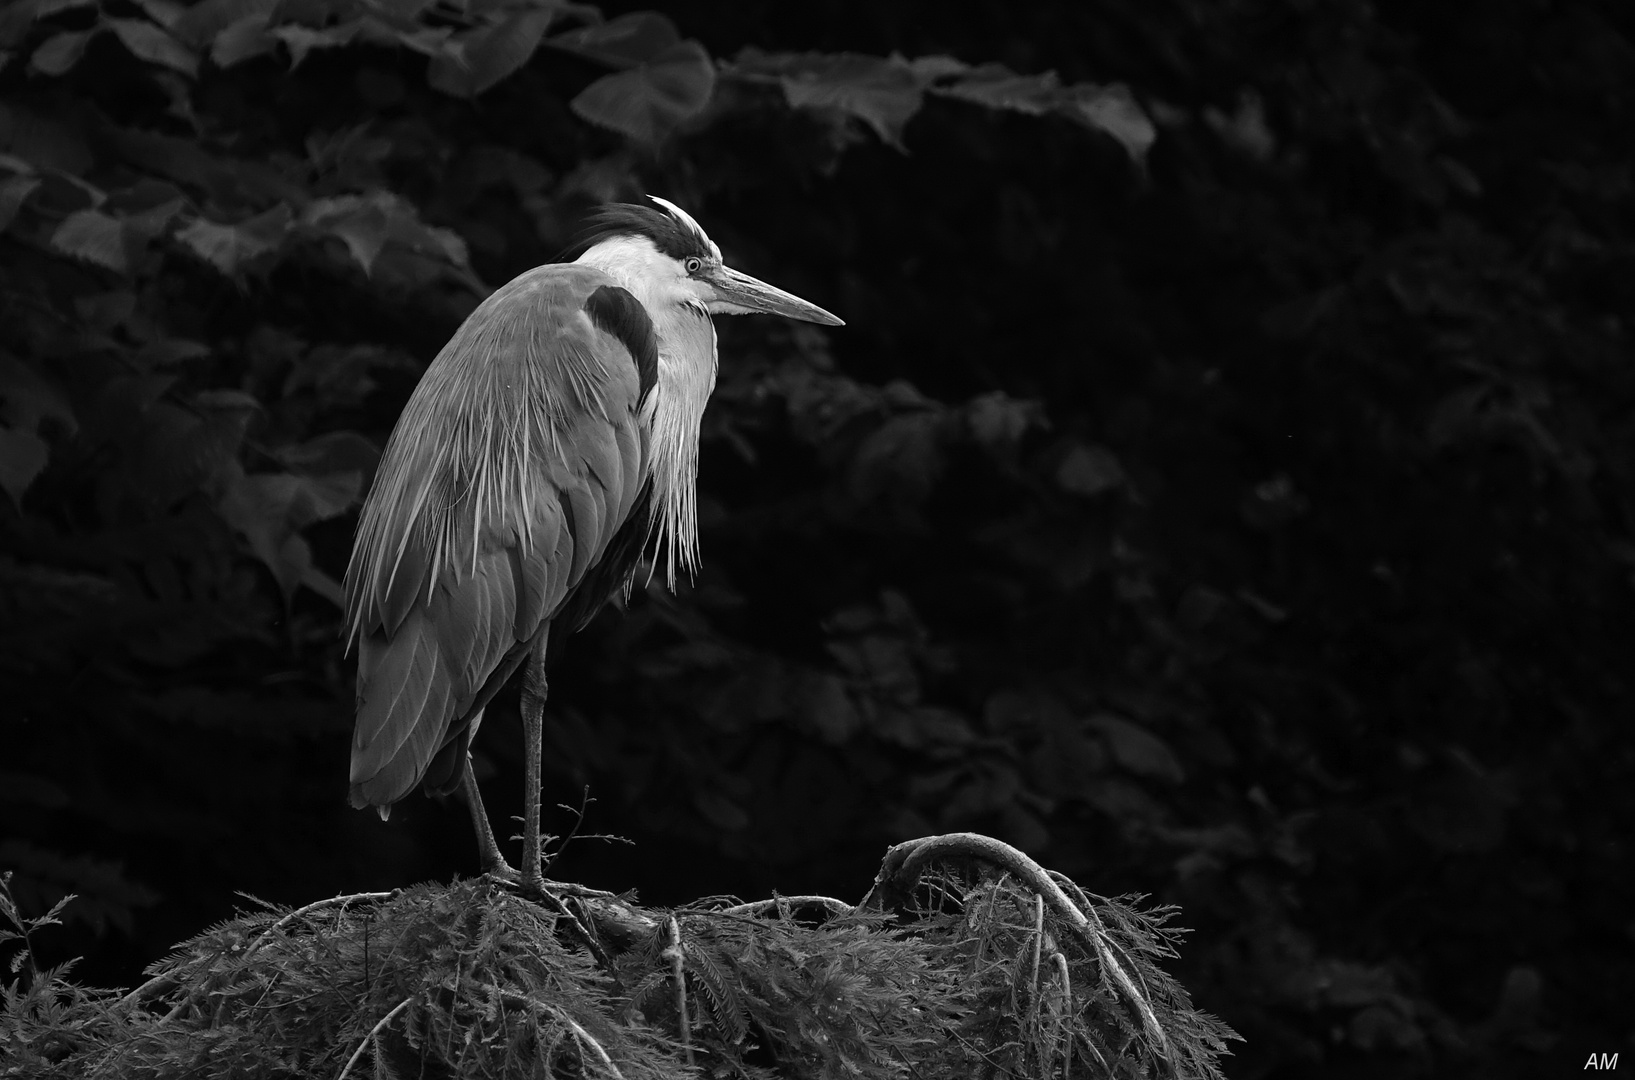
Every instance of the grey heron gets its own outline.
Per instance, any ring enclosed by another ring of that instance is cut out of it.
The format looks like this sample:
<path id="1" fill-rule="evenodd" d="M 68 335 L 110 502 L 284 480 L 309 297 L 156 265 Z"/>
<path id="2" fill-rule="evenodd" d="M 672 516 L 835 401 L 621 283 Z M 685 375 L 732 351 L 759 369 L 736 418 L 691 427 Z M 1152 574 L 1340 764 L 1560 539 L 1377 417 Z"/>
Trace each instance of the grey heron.
<path id="1" fill-rule="evenodd" d="M 351 753 L 350 800 L 355 807 L 375 806 L 383 816 L 418 785 L 435 794 L 464 789 L 485 870 L 536 890 L 542 886 L 539 820 L 543 721 L 548 669 L 566 639 L 630 582 L 644 553 L 663 565 L 667 584 L 697 563 L 696 481 L 700 422 L 715 381 L 718 355 L 712 315 L 763 312 L 836 327 L 843 321 L 813 304 L 730 268 L 696 220 L 668 201 L 651 197 L 652 205 L 611 204 L 593 216 L 586 249 L 574 262 L 537 266 L 497 290 L 473 311 L 430 365 L 394 427 L 364 506 L 346 576 L 347 638 L 358 646 L 357 715 Z M 520 668 L 526 765 L 521 873 L 506 864 L 487 820 L 468 751 L 492 697 Z"/>

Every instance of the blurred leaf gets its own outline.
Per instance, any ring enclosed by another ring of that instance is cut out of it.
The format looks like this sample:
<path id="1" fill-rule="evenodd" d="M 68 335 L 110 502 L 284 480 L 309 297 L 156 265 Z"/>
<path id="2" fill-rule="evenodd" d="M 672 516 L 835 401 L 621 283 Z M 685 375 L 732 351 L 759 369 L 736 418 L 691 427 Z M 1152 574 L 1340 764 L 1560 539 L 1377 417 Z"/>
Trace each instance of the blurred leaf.
<path id="1" fill-rule="evenodd" d="M 312 50 L 336 48 L 350 44 L 357 35 L 362 26 L 361 22 L 350 22 L 315 30 L 298 24 L 287 24 L 268 29 L 267 34 L 285 45 L 291 53 L 291 69 L 298 67 Z"/>
<path id="2" fill-rule="evenodd" d="M 365 198 L 357 196 L 344 196 L 315 202 L 303 213 L 303 220 L 342 240 L 350 253 L 367 275 L 372 271 L 375 261 L 387 240 L 389 231 L 388 208 L 379 198 Z"/>
<path id="3" fill-rule="evenodd" d="M 1054 71 L 1035 75 L 1020 75 L 1000 63 L 988 63 L 970 69 L 948 84 L 932 88 L 932 92 L 992 108 L 1009 110 L 1036 116 L 1043 116 L 1053 108 L 1061 89 L 1060 81 Z"/>
<path id="4" fill-rule="evenodd" d="M 966 419 L 976 439 L 987 447 L 1001 449 L 1014 446 L 1031 429 L 1049 426 L 1044 409 L 1038 402 L 1013 398 L 1002 391 L 991 391 L 972 399 L 965 408 Z"/>
<path id="5" fill-rule="evenodd" d="M 60 224 L 51 237 L 52 246 L 64 253 L 124 274 L 129 268 L 124 241 L 123 229 L 119 220 L 98 210 L 88 209 L 72 213 Z"/>
<path id="6" fill-rule="evenodd" d="M 709 102 L 715 86 L 715 69 L 706 51 L 695 41 L 681 41 L 633 67 L 600 78 L 588 86 L 569 103 L 576 114 L 587 121 L 615 130 L 643 144 L 656 145 L 684 122 L 702 112 Z"/>
<path id="7" fill-rule="evenodd" d="M 1141 165 L 1157 136 L 1156 128 L 1128 88 L 1121 84 L 1099 87 L 1088 84 L 1078 84 L 1065 88 L 1056 110 L 1091 129 L 1110 136 L 1121 144 L 1134 162 Z"/>
<path id="8" fill-rule="evenodd" d="M 339 604 L 342 596 L 332 580 L 315 569 L 309 544 L 298 533 L 307 526 L 339 516 L 356 503 L 362 492 L 362 475 L 358 472 L 332 473 L 320 476 L 288 474 L 246 474 L 235 468 L 216 505 L 224 520 L 246 539 L 250 552 L 273 573 L 287 601 L 302 584 Z"/>
<path id="9" fill-rule="evenodd" d="M 70 803 L 68 793 L 58 785 L 44 778 L 24 773 L 0 772 L 0 801 L 18 802 L 50 809 L 61 809 Z"/>
<path id="10" fill-rule="evenodd" d="M 154 24 L 140 19 L 104 18 L 103 24 L 110 28 L 130 52 L 140 59 L 166 67 L 191 77 L 197 74 L 198 60 L 191 50 Z"/>
<path id="11" fill-rule="evenodd" d="M 681 42 L 681 36 L 673 21 L 661 13 L 650 11 L 639 11 L 624 14 L 607 21 L 568 31 L 551 39 L 550 44 L 617 68 L 629 68 L 654 60 Z"/>
<path id="12" fill-rule="evenodd" d="M 881 58 L 858 54 L 788 53 L 767 53 L 748 47 L 736 58 L 735 68 L 742 73 L 776 77 L 792 108 L 833 108 L 862 120 L 887 144 L 900 150 L 905 149 L 902 139 L 905 126 L 921 107 L 922 81 L 911 66 L 899 57 Z"/>
<path id="13" fill-rule="evenodd" d="M 414 208 L 390 192 L 376 191 L 363 195 L 347 195 L 315 200 L 300 215 L 303 225 L 342 241 L 352 257 L 367 274 L 371 273 L 388 242 L 461 268 L 469 267 L 468 256 L 463 240 L 449 230 L 426 226 L 418 217 Z"/>
<path id="14" fill-rule="evenodd" d="M 303 443 L 284 447 L 276 451 L 277 458 L 291 470 L 309 477 L 332 476 L 336 474 L 355 474 L 362 478 L 372 475 L 381 453 L 380 449 L 362 436 L 353 431 L 337 431 L 318 436 Z"/>
<path id="15" fill-rule="evenodd" d="M 911 514 L 927 497 L 942 469 L 941 435 L 944 429 L 944 418 L 933 412 L 912 412 L 890 418 L 866 436 L 858 447 L 848 470 L 846 495 L 858 506 L 887 510 L 900 520 L 902 514 Z"/>
<path id="16" fill-rule="evenodd" d="M 137 5 L 157 24 L 169 30 L 187 10 L 187 6 L 179 0 L 136 0 Z"/>
<path id="17" fill-rule="evenodd" d="M 278 248 L 288 231 L 292 218 L 291 209 L 282 204 L 236 224 L 219 224 L 199 217 L 177 232 L 176 239 L 227 276 L 237 276 L 247 263 Z"/>
<path id="18" fill-rule="evenodd" d="M 211 46 L 224 31 L 234 24 L 253 16 L 262 16 L 262 22 L 276 8 L 278 0 L 202 0 L 186 9 L 166 28 L 183 42 L 200 49 Z"/>
<path id="19" fill-rule="evenodd" d="M 1116 457 L 1104 447 L 1075 444 L 1058 465 L 1055 474 L 1056 484 L 1067 492 L 1088 497 L 1093 497 L 1121 485 L 1125 480 L 1125 474 Z"/>
<path id="20" fill-rule="evenodd" d="M 693 805 L 710 824 L 726 832 L 740 832 L 746 829 L 750 823 L 749 815 L 736 803 L 719 792 L 711 790 L 694 790 L 693 795 Z"/>
<path id="21" fill-rule="evenodd" d="M 1439 850 L 1452 853 L 1491 851 L 1503 842 L 1507 825 L 1506 801 L 1497 785 L 1485 774 L 1461 767 L 1422 783 L 1410 793 L 1407 805 L 1408 819 L 1415 832 Z"/>
<path id="22" fill-rule="evenodd" d="M 524 66 L 533 55 L 555 13 L 547 8 L 518 12 L 499 24 L 456 36 L 450 43 L 450 47 L 435 56 L 428 69 L 428 80 L 433 87 L 451 95 L 470 98 L 483 93 Z"/>
<path id="23" fill-rule="evenodd" d="M 43 42 L 32 54 L 30 61 L 32 67 L 43 74 L 54 76 L 63 75 L 79 63 L 89 42 L 100 31 L 101 27 L 95 27 L 89 30 L 61 32 Z"/>
<path id="24" fill-rule="evenodd" d="M 797 706 L 805 720 L 824 742 L 830 745 L 840 745 L 851 739 L 861 728 L 863 719 L 847 692 L 844 681 L 829 673 L 815 673 L 793 687 L 797 697 Z"/>
<path id="25" fill-rule="evenodd" d="M 57 426 L 65 434 L 72 434 L 78 427 L 70 401 L 59 388 L 44 378 L 32 368 L 4 352 L 0 352 L 0 418 L 13 429 L 31 433 L 39 432 L 43 423 Z"/>
<path id="26" fill-rule="evenodd" d="M 0 234 L 9 228 L 29 196 L 41 185 L 41 180 L 37 177 L 25 175 L 14 175 L 0 182 Z"/>
<path id="27" fill-rule="evenodd" d="M 157 893 L 125 877 L 123 863 L 78 856 L 66 856 L 16 839 L 0 843 L 0 864 L 17 868 L 11 887 L 24 911 L 48 911 L 71 890 L 78 898 L 65 908 L 65 922 L 84 922 L 100 935 L 111 925 L 127 935 L 131 932 L 135 909 L 153 906 L 161 897 Z"/>
<path id="28" fill-rule="evenodd" d="M 236 19 L 214 36 L 211 46 L 211 59 L 219 68 L 229 68 L 256 57 L 273 53 L 279 41 L 269 31 L 269 12 L 253 12 Z"/>
<path id="29" fill-rule="evenodd" d="M 49 459 L 49 449 L 46 443 L 34 434 L 0 426 L 0 483 L 16 506 L 20 507 L 23 496 L 36 477 L 43 471 Z"/>
<path id="30" fill-rule="evenodd" d="M 58 169 L 69 181 L 84 183 L 77 178 L 90 167 L 94 159 L 86 137 L 69 122 L 0 101 L 0 148 L 26 161 L 31 169 Z"/>
<path id="31" fill-rule="evenodd" d="M 1106 738 L 1115 760 L 1124 768 L 1139 775 L 1178 784 L 1185 780 L 1185 771 L 1166 743 L 1148 730 L 1121 717 L 1107 713 L 1095 713 L 1087 721 Z"/>

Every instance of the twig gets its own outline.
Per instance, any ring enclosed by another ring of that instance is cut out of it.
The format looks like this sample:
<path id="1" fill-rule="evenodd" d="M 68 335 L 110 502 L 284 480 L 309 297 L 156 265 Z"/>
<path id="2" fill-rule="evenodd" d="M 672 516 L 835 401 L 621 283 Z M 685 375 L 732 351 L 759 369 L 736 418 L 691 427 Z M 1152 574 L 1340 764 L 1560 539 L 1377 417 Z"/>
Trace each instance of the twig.
<path id="1" fill-rule="evenodd" d="M 623 1080 L 622 1074 L 601 1044 L 580 1025 L 558 1007 L 545 1003 L 535 1001 L 517 992 L 501 990 L 502 1000 L 522 1005 L 536 1011 L 548 1013 L 554 1016 L 570 1029 L 582 1043 L 589 1045 L 616 1080 Z"/>
<path id="2" fill-rule="evenodd" d="M 344 1080 L 362 1055 L 365 1049 L 385 1028 L 394 1018 L 411 1004 L 413 997 L 405 999 L 382 1017 L 358 1045 L 338 1076 L 336 1080 Z"/>
<path id="3" fill-rule="evenodd" d="M 665 951 L 671 961 L 675 988 L 679 1031 L 689 1069 L 695 1068 L 695 1060 L 690 1038 L 690 1022 L 686 995 L 684 953 L 681 941 L 681 933 L 677 919 L 672 915 L 669 921 L 671 944 Z"/>
<path id="4" fill-rule="evenodd" d="M 602 1062 L 617 1080 L 623 1080 L 622 1074 L 601 1044 L 582 1027 L 570 1017 L 558 1009 L 547 1007 L 552 1012 L 565 1024 L 571 1029 L 580 1040 L 593 1048 Z"/>
<path id="5" fill-rule="evenodd" d="M 337 904 L 341 905 L 344 913 L 345 907 L 352 901 L 390 899 L 400 895 L 402 890 L 394 890 L 389 892 L 359 893 L 333 897 L 311 903 L 287 913 L 258 935 L 256 939 L 246 950 L 244 955 L 245 959 L 286 925 L 300 917 L 316 910 Z"/>
<path id="6" fill-rule="evenodd" d="M 1062 1074 L 1063 1080 L 1069 1080 L 1071 1072 L 1073 1029 L 1071 1021 L 1075 1013 L 1068 962 L 1064 954 L 1058 951 L 1053 954 L 1052 960 L 1061 981 L 1063 1004 L 1063 1014 L 1068 1023 L 1067 1036 L 1064 1041 Z"/>
<path id="7" fill-rule="evenodd" d="M 140 986 L 136 988 L 123 997 L 117 1005 L 121 1008 L 127 1008 L 142 1002 L 151 997 L 156 996 L 175 986 L 175 979 L 170 975 L 166 974 L 152 977 Z"/>
<path id="8" fill-rule="evenodd" d="M 1042 895 L 1035 894 L 1035 913 L 1031 952 L 1030 974 L 1027 988 L 1028 996 L 1027 1014 L 1029 1027 L 1031 1027 L 1038 1013 L 1038 1003 L 1041 996 L 1038 978 L 1044 934 L 1044 899 Z"/>
<path id="9" fill-rule="evenodd" d="M 1103 971 L 1109 974 L 1135 1009 L 1147 1034 L 1173 1075 L 1176 1070 L 1170 1041 L 1148 1000 L 1109 947 L 1110 937 L 1092 905 L 1081 910 L 1043 867 L 1018 849 L 993 838 L 973 833 L 952 833 L 904 842 L 889 849 L 870 891 L 858 906 L 882 908 L 898 902 L 912 889 L 926 865 L 937 859 L 975 859 L 1006 869 L 1047 902 L 1097 956 Z"/>
<path id="10" fill-rule="evenodd" d="M 616 972 L 611 958 L 598 940 L 585 925 L 567 906 L 561 898 L 548 889 L 542 891 L 542 898 L 550 901 L 555 913 L 566 920 L 573 931 L 604 970 L 611 974 Z"/>
<path id="11" fill-rule="evenodd" d="M 758 915 L 767 910 L 776 908 L 781 912 L 784 905 L 795 908 L 811 905 L 821 905 L 837 916 L 849 914 L 855 910 L 853 905 L 831 897 L 816 895 L 798 895 L 796 896 L 778 896 L 716 910 L 713 914 L 730 915 Z"/>
<path id="12" fill-rule="evenodd" d="M 575 839 L 581 826 L 583 825 L 590 800 L 589 791 L 589 784 L 583 786 L 581 802 L 575 814 L 575 820 L 567 835 L 559 839 L 555 846 L 555 850 L 545 853 L 545 865 L 548 866 L 565 851 L 566 847 Z M 563 804 L 557 804 L 562 809 L 570 809 Z"/>

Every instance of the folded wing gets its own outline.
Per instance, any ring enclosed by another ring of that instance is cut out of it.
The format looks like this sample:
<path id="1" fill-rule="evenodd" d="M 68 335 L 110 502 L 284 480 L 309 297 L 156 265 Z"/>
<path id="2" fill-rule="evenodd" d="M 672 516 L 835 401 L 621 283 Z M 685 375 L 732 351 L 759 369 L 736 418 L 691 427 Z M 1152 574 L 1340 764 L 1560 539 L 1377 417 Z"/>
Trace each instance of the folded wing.
<path id="1" fill-rule="evenodd" d="M 347 577 L 348 629 L 359 645 L 357 713 L 351 768 L 353 805 L 388 806 L 413 790 L 440 749 L 457 739 L 553 619 L 566 609 L 594 611 L 630 572 L 646 528 L 647 437 L 638 418 L 657 363 L 651 324 L 636 299 L 598 271 L 569 264 L 534 269 L 496 292 L 469 317 L 426 372 L 393 432 L 364 511 Z"/>

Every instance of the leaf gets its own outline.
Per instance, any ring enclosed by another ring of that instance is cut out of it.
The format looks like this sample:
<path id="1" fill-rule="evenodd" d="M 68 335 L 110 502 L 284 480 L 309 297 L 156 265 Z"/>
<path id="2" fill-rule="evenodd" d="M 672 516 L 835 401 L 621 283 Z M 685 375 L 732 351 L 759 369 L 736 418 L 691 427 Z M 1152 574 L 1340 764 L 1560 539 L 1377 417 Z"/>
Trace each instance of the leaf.
<path id="1" fill-rule="evenodd" d="M 338 473 L 356 473 L 361 476 L 371 475 L 379 461 L 381 451 L 376 445 L 356 432 L 343 430 L 324 434 L 302 443 L 284 447 L 273 452 L 277 459 L 293 472 L 309 476 L 319 476 Z"/>
<path id="2" fill-rule="evenodd" d="M 708 104 L 714 91 L 716 72 L 708 55 L 699 42 L 688 40 L 670 46 L 650 60 L 627 70 L 605 76 L 588 86 L 569 103 L 574 112 L 586 121 L 607 127 L 646 145 L 657 145 L 679 125 L 701 112 Z"/>
<path id="3" fill-rule="evenodd" d="M 199 342 L 183 339 L 166 339 L 148 344 L 138 354 L 138 362 L 145 366 L 165 366 L 190 360 L 203 358 L 211 355 L 210 349 Z"/>
<path id="4" fill-rule="evenodd" d="M 184 11 L 167 29 L 180 40 L 201 49 L 211 45 L 230 27 L 253 16 L 260 16 L 263 26 L 279 0 L 203 0 Z"/>
<path id="5" fill-rule="evenodd" d="M 228 68 L 258 56 L 267 55 L 275 50 L 278 41 L 268 32 L 269 12 L 255 12 L 236 20 L 216 35 L 211 46 L 211 59 L 219 68 Z"/>
<path id="6" fill-rule="evenodd" d="M 72 125 L 27 109 L 0 102 L 0 143 L 11 155 L 28 163 L 31 170 L 57 170 L 64 174 L 62 179 L 92 191 L 97 190 L 79 178 L 94 162 L 94 156 L 84 134 Z"/>
<path id="7" fill-rule="evenodd" d="M 343 196 L 314 203 L 302 217 L 317 225 L 325 232 L 342 240 L 350 253 L 367 275 L 371 272 L 375 261 L 388 238 L 389 221 L 387 208 L 378 197 Z"/>
<path id="8" fill-rule="evenodd" d="M 339 588 L 330 589 L 333 580 L 315 570 L 310 547 L 298 531 L 312 524 L 338 516 L 354 505 L 361 494 L 362 474 L 352 471 L 315 477 L 290 474 L 246 474 L 235 465 L 216 505 L 221 517 L 245 539 L 251 553 L 272 571 L 287 601 L 302 584 L 339 601 Z"/>
<path id="9" fill-rule="evenodd" d="M 1117 487 L 1125 481 L 1125 474 L 1115 455 L 1104 447 L 1094 446 L 1074 445 L 1058 466 L 1055 475 L 1056 484 L 1064 490 L 1081 496 L 1092 497 Z"/>
<path id="10" fill-rule="evenodd" d="M 128 262 L 124 244 L 123 229 L 119 220 L 98 210 L 88 209 L 75 212 L 66 218 L 52 235 L 50 244 L 59 251 L 120 273 L 128 271 Z"/>
<path id="11" fill-rule="evenodd" d="M 428 68 L 428 82 L 436 89 L 456 97 L 471 98 L 486 91 L 524 66 L 533 55 L 552 19 L 554 12 L 548 9 L 519 13 L 497 25 L 459 35 L 433 59 Z"/>
<path id="12" fill-rule="evenodd" d="M 357 35 L 362 24 L 358 21 L 318 30 L 294 24 L 277 27 L 269 31 L 270 36 L 284 43 L 291 53 L 291 69 L 297 68 L 313 49 L 340 47 L 349 44 Z"/>
<path id="13" fill-rule="evenodd" d="M 55 76 L 64 74 L 79 63 L 90 40 L 100 31 L 100 27 L 82 31 L 67 31 L 57 34 L 43 42 L 32 54 L 30 61 L 32 67 L 43 74 Z"/>
<path id="14" fill-rule="evenodd" d="M 88 7 L 94 4 L 96 0 L 35 0 L 32 14 L 35 19 L 44 19 L 61 12 L 83 7 Z"/>
<path id="15" fill-rule="evenodd" d="M 964 73 L 971 70 L 970 65 L 953 57 L 945 55 L 930 55 L 916 58 L 906 62 L 917 78 L 924 84 L 928 84 L 936 80 Z"/>
<path id="16" fill-rule="evenodd" d="M 1141 164 L 1156 138 L 1156 128 L 1127 87 L 1121 84 L 1100 87 L 1089 84 L 1078 84 L 1064 89 L 1057 111 L 1093 130 L 1109 135 L 1121 144 L 1134 162 Z"/>
<path id="17" fill-rule="evenodd" d="M 49 809 L 61 809 L 70 803 L 69 794 L 56 784 L 46 779 L 25 773 L 6 772 L 0 774 L 0 799 L 25 803 Z"/>
<path id="18" fill-rule="evenodd" d="M 680 35 L 673 21 L 660 13 L 649 11 L 637 11 L 619 16 L 607 22 L 576 29 L 552 38 L 549 44 L 617 68 L 630 68 L 656 58 L 681 41 Z"/>
<path id="19" fill-rule="evenodd" d="M 794 705 L 802 719 L 828 745 L 842 745 L 861 729 L 864 719 L 847 693 L 845 681 L 831 673 L 807 673 L 795 683 L 797 695 Z"/>
<path id="20" fill-rule="evenodd" d="M 140 59 L 166 67 L 191 77 L 197 75 L 198 59 L 191 50 L 159 27 L 145 20 L 133 19 L 106 18 L 103 23 L 110 28 L 130 52 Z"/>
<path id="21" fill-rule="evenodd" d="M 136 0 L 137 5 L 157 24 L 169 30 L 187 10 L 185 5 L 174 0 Z"/>
<path id="22" fill-rule="evenodd" d="M 889 145 L 901 150 L 904 127 L 921 107 L 923 82 L 910 64 L 899 57 L 883 58 L 852 53 L 769 54 L 746 48 L 735 64 L 740 71 L 777 77 L 792 108 L 833 108 L 862 120 Z"/>
<path id="23" fill-rule="evenodd" d="M 931 92 L 995 109 L 1019 112 L 1026 115 L 1043 116 L 1052 109 L 1061 90 L 1060 82 L 1055 72 L 1049 71 L 1035 75 L 1019 75 L 1004 65 L 991 63 L 971 69 L 957 81 L 947 86 L 931 88 Z"/>
<path id="24" fill-rule="evenodd" d="M 26 364 L 0 351 L 0 419 L 11 428 L 28 433 L 39 433 L 42 424 L 54 426 L 67 433 L 75 432 L 78 425 L 68 398 L 55 386 Z"/>
<path id="25" fill-rule="evenodd" d="M 0 234 L 9 228 L 29 196 L 40 186 L 41 180 L 37 177 L 22 175 L 17 175 L 0 182 Z"/>
<path id="26" fill-rule="evenodd" d="M 292 215 L 288 207 L 281 204 L 269 210 L 235 225 L 221 224 L 199 218 L 176 232 L 175 237 L 201 258 L 213 265 L 225 275 L 237 276 L 246 263 L 277 248 L 288 230 Z"/>
<path id="27" fill-rule="evenodd" d="M 895 513 L 909 513 L 925 499 L 942 470 L 941 436 L 943 419 L 937 412 L 917 411 L 892 417 L 868 434 L 858 446 L 848 471 L 847 491 L 859 506 L 882 509 Z"/>
<path id="28" fill-rule="evenodd" d="M 1185 771 L 1166 743 L 1146 729 L 1124 718 L 1106 713 L 1098 713 L 1090 717 L 1089 724 L 1101 732 L 1107 740 L 1115 760 L 1129 772 L 1173 783 L 1182 783 L 1185 778 Z"/>
<path id="29" fill-rule="evenodd" d="M 37 435 L 0 426 L 0 486 L 20 509 L 23 495 L 34 480 L 44 469 L 49 459 L 49 447 Z"/>
<path id="30" fill-rule="evenodd" d="M 721 793 L 707 789 L 693 791 L 693 805 L 709 823 L 726 832 L 737 832 L 746 829 L 750 823 L 749 816 L 741 807 Z"/>
<path id="31" fill-rule="evenodd" d="M 375 7 L 398 19 L 407 20 L 412 20 L 419 16 L 421 12 L 432 5 L 437 0 L 370 0 L 371 4 Z"/>
<path id="32" fill-rule="evenodd" d="M 965 408 L 965 418 L 976 440 L 989 448 L 1002 448 L 1015 445 L 1030 428 L 1049 426 L 1040 402 L 1014 398 L 1001 391 L 992 391 L 972 399 Z"/>

